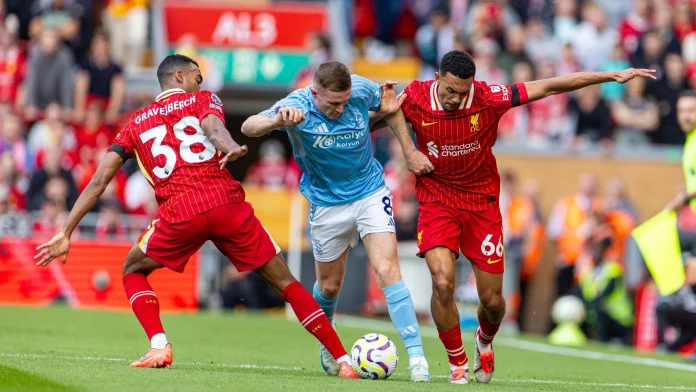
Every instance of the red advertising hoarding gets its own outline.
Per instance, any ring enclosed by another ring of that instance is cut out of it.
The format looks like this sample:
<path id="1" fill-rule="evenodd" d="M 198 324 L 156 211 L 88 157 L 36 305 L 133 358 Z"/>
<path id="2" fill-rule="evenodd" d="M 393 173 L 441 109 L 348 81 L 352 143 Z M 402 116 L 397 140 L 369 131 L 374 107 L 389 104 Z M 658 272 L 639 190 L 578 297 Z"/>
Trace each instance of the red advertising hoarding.
<path id="1" fill-rule="evenodd" d="M 52 262 L 46 267 L 36 267 L 33 258 L 38 241 L 19 239 L 1 239 L 0 244 L 0 304 L 31 305 L 47 305 L 61 297 L 74 307 L 130 310 L 130 306 L 123 289 L 121 269 L 126 256 L 133 243 L 96 241 L 73 240 L 66 265 L 62 264 L 59 259 Z M 148 279 L 157 295 L 162 311 L 172 312 L 197 309 L 198 304 L 197 285 L 197 254 L 189 262 L 184 273 L 180 274 L 164 269 L 153 272 Z"/>
<path id="2" fill-rule="evenodd" d="M 322 5 L 274 5 L 270 7 L 261 7 L 227 4 L 211 4 L 191 2 L 168 2 L 165 9 L 165 20 L 168 44 L 175 45 L 182 38 L 194 38 L 198 45 L 205 47 L 236 48 L 276 49 L 302 51 L 307 49 L 307 37 L 314 32 L 324 32 L 326 28 L 326 8 Z"/>

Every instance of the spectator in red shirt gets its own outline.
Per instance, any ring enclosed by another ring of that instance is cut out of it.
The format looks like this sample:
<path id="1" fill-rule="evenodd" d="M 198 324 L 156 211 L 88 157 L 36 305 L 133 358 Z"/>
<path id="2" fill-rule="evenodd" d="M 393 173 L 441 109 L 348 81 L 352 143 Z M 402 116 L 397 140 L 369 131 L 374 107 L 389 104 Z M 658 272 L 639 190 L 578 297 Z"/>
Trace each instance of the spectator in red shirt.
<path id="1" fill-rule="evenodd" d="M 101 106 L 97 103 L 93 103 L 88 107 L 83 123 L 75 127 L 75 136 L 77 145 L 79 149 L 86 147 L 98 150 L 106 150 L 109 146 L 113 138 L 112 129 L 110 126 L 104 123 L 104 116 Z"/>
<path id="2" fill-rule="evenodd" d="M 520 18 L 509 5 L 497 0 L 484 0 L 473 2 L 468 12 L 466 21 L 463 28 L 467 36 L 475 38 L 488 37 L 496 40 L 502 42 L 504 30 L 512 26 L 520 24 Z"/>
<path id="3" fill-rule="evenodd" d="M 110 125 L 115 123 L 124 100 L 125 83 L 120 66 L 115 63 L 110 59 L 108 38 L 103 34 L 96 34 L 92 41 L 89 57 L 79 65 L 81 69 L 77 77 L 75 93 L 75 121 L 80 124 L 84 119 L 88 107 L 93 103 L 99 103 L 105 111 L 105 122 Z"/>
<path id="4" fill-rule="evenodd" d="M 45 237 L 49 238 L 54 235 L 55 231 L 64 225 L 67 218 L 67 212 L 60 202 L 46 198 L 41 205 L 40 216 L 34 223 L 32 228 L 33 236 L 36 237 Z"/>
<path id="5" fill-rule="evenodd" d="M 696 4 L 690 6 L 688 0 L 678 0 L 675 6 L 675 10 L 674 29 L 676 36 L 681 43 L 687 35 L 696 31 L 696 9 L 690 7 L 696 7 Z"/>
<path id="6" fill-rule="evenodd" d="M 0 102 L 14 104 L 16 100 L 19 88 L 25 77 L 26 73 L 27 60 L 26 54 L 18 47 L 15 34 L 4 28 L 0 28 Z"/>
<path id="7" fill-rule="evenodd" d="M 100 215 L 95 228 L 96 239 L 107 239 L 111 240 L 118 239 L 122 240 L 126 238 L 127 231 L 121 220 L 121 207 L 116 201 L 110 201 L 102 205 L 99 211 Z"/>
<path id="8" fill-rule="evenodd" d="M 647 31 L 650 27 L 649 19 L 650 15 L 650 0 L 634 0 L 633 12 L 624 18 L 620 23 L 618 27 L 621 44 L 626 54 L 631 58 L 636 51 L 638 47 L 641 35 Z"/>
<path id="9" fill-rule="evenodd" d="M 246 177 L 245 182 L 250 185 L 256 185 L 274 191 L 294 188 L 298 181 L 297 171 L 293 167 L 285 158 L 285 152 L 282 144 L 276 140 L 268 140 L 261 145 L 260 152 L 260 160 L 252 164 Z"/>

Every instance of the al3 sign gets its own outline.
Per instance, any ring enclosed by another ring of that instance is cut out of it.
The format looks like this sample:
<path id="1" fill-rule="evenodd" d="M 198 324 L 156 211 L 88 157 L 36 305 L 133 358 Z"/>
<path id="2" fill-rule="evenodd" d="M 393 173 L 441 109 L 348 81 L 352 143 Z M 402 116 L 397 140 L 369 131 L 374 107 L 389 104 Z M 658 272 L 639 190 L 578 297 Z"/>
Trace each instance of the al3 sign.
<path id="1" fill-rule="evenodd" d="M 165 15 L 168 43 L 175 46 L 181 38 L 195 38 L 197 45 L 204 47 L 231 48 L 280 49 L 294 51 L 302 51 L 307 49 L 307 37 L 313 32 L 325 32 L 327 20 L 326 11 L 324 5 L 276 5 L 264 7 L 209 5 L 205 4 L 168 2 L 165 11 Z"/>

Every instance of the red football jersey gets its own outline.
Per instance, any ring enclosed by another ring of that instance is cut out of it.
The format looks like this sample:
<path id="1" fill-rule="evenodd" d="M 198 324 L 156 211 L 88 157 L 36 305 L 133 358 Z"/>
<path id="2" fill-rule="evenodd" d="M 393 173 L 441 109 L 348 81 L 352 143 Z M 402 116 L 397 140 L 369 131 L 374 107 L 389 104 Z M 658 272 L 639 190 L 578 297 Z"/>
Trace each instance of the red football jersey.
<path id="1" fill-rule="evenodd" d="M 511 108 L 527 102 L 527 93 L 523 83 L 509 85 L 488 85 L 484 82 L 476 81 L 458 109 L 451 112 L 445 111 L 440 104 L 436 91 L 438 84 L 434 81 L 414 81 L 403 92 L 408 95 L 402 106 L 403 113 L 412 126 L 417 138 L 417 144 L 420 151 L 428 156 L 436 169 L 427 175 L 417 177 L 416 190 L 418 202 L 441 202 L 455 208 L 476 211 L 486 210 L 498 205 L 500 189 L 500 180 L 495 158 L 491 152 L 497 138 L 498 121 L 503 114 Z"/>
<path id="2" fill-rule="evenodd" d="M 125 159 L 132 157 L 136 158 L 141 170 L 154 189 L 159 206 L 158 214 L 161 218 L 170 223 L 182 221 L 222 205 L 243 202 L 245 196 L 240 183 L 236 181 L 226 169 L 220 169 L 218 161 L 221 154 L 213 145 L 201 128 L 201 121 L 209 114 L 215 115 L 224 121 L 222 102 L 216 95 L 208 91 L 201 91 L 197 93 L 187 93 L 181 89 L 173 89 L 162 92 L 153 103 L 134 113 L 127 124 L 119 133 L 109 150 L 120 154 Z"/>

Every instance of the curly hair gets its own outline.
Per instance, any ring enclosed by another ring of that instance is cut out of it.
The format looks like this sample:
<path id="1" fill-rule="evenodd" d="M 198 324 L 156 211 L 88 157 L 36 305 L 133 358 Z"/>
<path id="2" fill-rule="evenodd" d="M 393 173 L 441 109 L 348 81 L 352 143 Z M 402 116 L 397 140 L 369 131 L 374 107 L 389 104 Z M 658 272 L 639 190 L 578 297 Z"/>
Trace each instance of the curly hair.
<path id="1" fill-rule="evenodd" d="M 475 64 L 471 56 L 466 52 L 458 50 L 454 50 L 446 53 L 440 64 L 439 70 L 441 75 L 443 77 L 450 73 L 461 79 L 467 79 L 475 76 L 476 70 Z"/>

